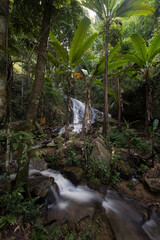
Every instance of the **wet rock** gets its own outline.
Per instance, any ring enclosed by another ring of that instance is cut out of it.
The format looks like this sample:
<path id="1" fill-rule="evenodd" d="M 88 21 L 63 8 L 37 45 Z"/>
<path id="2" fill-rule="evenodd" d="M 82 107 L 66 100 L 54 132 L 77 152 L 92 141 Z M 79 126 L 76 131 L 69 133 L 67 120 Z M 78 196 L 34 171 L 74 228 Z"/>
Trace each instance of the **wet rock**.
<path id="1" fill-rule="evenodd" d="M 49 188 L 47 193 L 45 197 L 45 203 L 44 207 L 45 205 L 45 209 L 48 213 L 48 211 L 53 204 L 56 203 L 59 199 L 59 188 L 57 184 L 57 183 L 54 182 L 54 178 L 52 181 L 52 184 Z"/>
<path id="2" fill-rule="evenodd" d="M 104 165 L 104 162 L 107 167 L 110 167 L 111 161 L 111 155 L 109 151 L 107 150 L 104 140 L 102 138 L 98 137 L 99 138 L 94 139 L 92 143 L 93 144 L 93 148 L 91 154 L 89 158 L 89 161 L 96 160 L 100 162 L 98 163 L 103 163 Z"/>
<path id="3" fill-rule="evenodd" d="M 73 166 L 68 166 L 70 167 L 65 167 L 62 172 L 63 174 L 67 176 L 67 177 L 72 183 L 77 184 L 79 183 L 82 178 L 83 174 L 83 170 L 81 168 Z"/>
<path id="4" fill-rule="evenodd" d="M 71 224 L 74 223 L 78 222 L 85 218 L 89 216 L 91 218 L 92 218 L 95 212 L 95 207 L 90 204 L 90 205 L 79 204 L 72 202 L 70 202 L 66 208 L 59 208 L 59 205 L 58 204 L 53 207 L 48 213 L 47 220 L 48 223 L 53 221 L 57 221 L 58 224 L 61 224 L 66 223 L 66 222 Z"/>
<path id="5" fill-rule="evenodd" d="M 48 168 L 48 164 L 46 163 L 44 159 L 39 159 L 33 158 L 35 159 L 31 159 L 30 162 L 30 166 L 34 169 L 41 171 L 46 170 Z"/>
<path id="6" fill-rule="evenodd" d="M 40 196 L 38 197 L 44 198 L 46 195 L 49 189 L 52 184 L 52 180 L 53 178 L 48 177 L 44 176 L 40 173 L 38 172 L 36 172 L 30 176 L 29 179 L 29 187 L 31 191 L 35 196 Z"/>

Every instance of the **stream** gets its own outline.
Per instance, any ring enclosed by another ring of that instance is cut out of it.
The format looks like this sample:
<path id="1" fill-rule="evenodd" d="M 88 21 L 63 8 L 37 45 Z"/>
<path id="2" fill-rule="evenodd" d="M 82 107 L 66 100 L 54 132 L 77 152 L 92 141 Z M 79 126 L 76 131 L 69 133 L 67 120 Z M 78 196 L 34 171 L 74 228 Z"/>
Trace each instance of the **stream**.
<path id="1" fill-rule="evenodd" d="M 103 196 L 99 193 L 95 191 L 84 185 L 75 186 L 59 172 L 49 169 L 42 171 L 35 170 L 43 175 L 54 179 L 54 184 L 50 188 L 46 197 L 45 201 L 45 205 L 48 216 L 49 221 L 56 221 L 61 224 L 66 222 L 70 222 L 74 223 L 80 221 L 84 217 L 88 216 L 93 217 L 97 204 L 101 205 L 105 209 L 106 217 L 109 221 L 112 229 L 117 240 L 160 240 L 160 223 L 158 217 L 155 212 L 145 207 L 138 205 L 131 199 L 123 197 L 116 192 L 117 191 L 106 190 L 106 194 Z M 55 188 L 55 182 L 59 189 Z M 34 173 L 33 169 L 30 174 Z"/>
<path id="2" fill-rule="evenodd" d="M 116 240 L 160 240 L 160 222 L 154 211 L 142 206 L 138 206 L 134 201 L 118 194 L 116 191 L 106 190 L 106 194 L 103 196 L 87 187 L 88 186 L 75 186 L 67 179 L 63 177 L 63 175 L 58 172 L 49 169 L 41 172 L 41 174 L 45 176 L 52 177 L 56 183 L 59 189 L 58 194 L 53 187 L 50 188 L 49 193 L 46 199 L 45 205 L 47 209 L 49 219 L 53 220 L 53 218 L 61 222 L 69 221 L 70 222 L 76 222 L 78 221 L 88 214 L 88 216 L 93 216 L 95 207 L 97 203 L 101 205 L 105 210 L 107 220 L 108 219 L 115 236 Z M 73 123 L 69 127 L 70 131 L 73 131 L 79 133 L 81 132 L 84 113 L 85 111 L 85 104 L 78 100 L 71 97 L 72 105 L 73 119 Z M 92 123 L 99 118 L 103 118 L 103 113 L 93 108 L 91 108 L 90 114 Z M 64 132 L 64 128 L 62 128 L 60 132 Z"/>

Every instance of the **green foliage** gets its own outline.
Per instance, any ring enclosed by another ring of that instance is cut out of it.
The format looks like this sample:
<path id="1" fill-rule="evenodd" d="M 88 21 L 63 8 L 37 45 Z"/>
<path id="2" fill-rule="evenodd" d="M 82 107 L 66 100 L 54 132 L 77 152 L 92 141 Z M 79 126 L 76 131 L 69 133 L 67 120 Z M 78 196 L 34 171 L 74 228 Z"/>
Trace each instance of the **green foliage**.
<path id="1" fill-rule="evenodd" d="M 143 174 L 147 169 L 148 171 L 148 166 L 144 165 L 146 164 L 141 164 L 139 168 L 138 169 L 138 173 Z"/>
<path id="2" fill-rule="evenodd" d="M 59 155 L 55 154 L 51 155 L 53 156 L 48 157 L 45 159 L 49 164 L 49 166 L 53 169 L 57 169 L 59 166 Z"/>
<path id="3" fill-rule="evenodd" d="M 52 235 L 54 234 L 48 234 L 48 229 L 46 227 L 45 228 L 41 222 L 36 222 L 33 227 L 31 231 L 31 239 L 34 240 L 50 240 L 52 239 Z"/>
<path id="4" fill-rule="evenodd" d="M 18 225 L 17 219 L 20 217 L 22 217 L 24 225 L 25 223 L 29 223 L 33 224 L 35 220 L 35 219 L 40 212 L 41 205 L 35 205 L 35 203 L 38 199 L 39 198 L 27 199 L 24 196 L 25 190 L 21 187 L 22 188 L 18 188 L 12 192 L 5 191 L 1 193 L 1 197 L 0 198 L 1 204 L 0 208 L 2 215 L 0 219 L 0 228 L 2 228 L 6 225 L 8 224 L 11 225 Z"/>
<path id="5" fill-rule="evenodd" d="M 150 150 L 150 144 L 145 141 L 139 136 L 138 136 L 137 132 L 133 129 L 124 129 L 120 130 L 113 128 L 111 128 L 110 135 L 111 141 L 114 146 L 118 148 L 126 148 L 130 147 L 131 149 L 139 151 L 141 153 L 148 153 Z M 129 143 L 128 138 L 129 136 L 130 141 Z"/>
<path id="6" fill-rule="evenodd" d="M 64 69 L 65 71 L 67 66 L 67 71 L 70 71 L 70 68 L 74 68 L 77 64 L 78 65 L 80 60 L 83 55 L 90 47 L 97 37 L 98 35 L 95 33 L 86 39 L 85 39 L 89 28 L 90 22 L 89 18 L 85 17 L 86 18 L 83 18 L 76 31 L 73 38 L 69 52 L 69 54 L 67 51 L 53 35 L 54 34 L 50 33 L 50 43 L 54 48 L 55 52 L 62 62 Z M 51 59 L 51 55 L 50 53 L 50 57 Z"/>
<path id="7" fill-rule="evenodd" d="M 76 151 L 74 149 L 70 148 L 69 150 L 68 148 L 67 154 L 66 165 L 71 166 L 75 166 L 84 168 L 85 166 L 85 159 L 81 157 L 80 158 L 76 156 Z"/>
<path id="8" fill-rule="evenodd" d="M 112 165 L 109 169 L 104 162 L 94 159 L 88 163 L 88 171 L 89 175 L 91 175 L 92 182 L 94 181 L 98 183 L 96 179 L 99 179 L 100 182 L 104 184 L 110 184 L 108 183 L 114 184 L 120 181 L 119 174 L 116 170 L 115 161 L 112 162 Z"/>

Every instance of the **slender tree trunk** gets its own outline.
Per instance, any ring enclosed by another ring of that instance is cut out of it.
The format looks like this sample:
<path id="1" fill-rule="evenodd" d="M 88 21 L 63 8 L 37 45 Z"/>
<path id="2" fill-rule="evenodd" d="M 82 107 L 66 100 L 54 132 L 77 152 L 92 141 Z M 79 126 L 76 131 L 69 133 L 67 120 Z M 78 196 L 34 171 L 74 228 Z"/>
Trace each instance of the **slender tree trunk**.
<path id="1" fill-rule="evenodd" d="M 30 196 L 29 189 L 28 181 L 29 167 L 29 161 L 30 163 L 28 153 L 24 153 L 27 146 L 23 146 L 22 143 L 19 147 L 18 151 L 17 160 L 18 167 L 17 171 L 16 180 L 15 178 L 16 183 L 15 187 L 18 188 L 19 186 L 23 186 L 24 190 L 25 188 L 25 193 L 28 198 Z"/>
<path id="2" fill-rule="evenodd" d="M 6 149 L 5 162 L 6 172 L 7 188 L 9 192 L 11 190 L 10 177 L 10 165 L 12 161 L 12 152 L 10 140 L 12 127 L 11 126 L 11 97 L 13 78 L 13 66 L 10 58 L 10 63 L 8 68 L 7 85 L 7 105 L 6 103 L 7 107 L 6 119 L 7 125 L 7 134 Z"/>
<path id="3" fill-rule="evenodd" d="M 24 104 L 24 79 L 23 76 L 24 78 L 23 73 L 24 68 L 23 67 L 23 62 L 22 64 L 22 79 L 21 92 L 21 104 L 23 108 Z"/>
<path id="4" fill-rule="evenodd" d="M 109 134 L 109 127 L 108 110 L 108 58 L 109 52 L 108 52 L 109 36 L 109 32 L 110 22 L 111 21 L 107 20 L 106 25 L 106 45 L 105 62 L 105 79 L 104 96 L 105 100 L 104 105 L 104 118 L 103 131 L 103 135 L 106 136 Z"/>
<path id="5" fill-rule="evenodd" d="M 82 128 L 81 139 L 85 139 L 85 136 L 89 129 L 90 124 L 91 126 L 91 121 L 90 112 L 91 106 L 90 91 L 91 84 L 92 78 L 88 84 L 87 83 L 86 95 L 85 110 L 83 121 Z"/>
<path id="6" fill-rule="evenodd" d="M 7 60 L 8 56 L 7 52 L 8 44 L 8 20 L 9 4 L 9 0 L 0 0 L 0 46 L 1 44 L 2 48 L 0 48 L 0 123 L 2 122 L 5 116 L 6 112 L 6 91 L 7 73 Z"/>
<path id="7" fill-rule="evenodd" d="M 71 88 L 72 82 L 71 73 L 69 73 L 68 77 L 67 81 L 68 79 L 68 89 L 67 104 L 67 113 L 66 118 L 65 133 L 65 140 L 68 140 L 69 138 L 69 131 L 68 129 L 70 120 L 71 106 Z"/>
<path id="8" fill-rule="evenodd" d="M 118 125 L 121 130 L 121 119 L 122 105 L 122 99 L 121 88 L 122 76 L 119 76 L 118 81 Z"/>
<path id="9" fill-rule="evenodd" d="M 45 3 L 43 18 L 42 22 L 41 35 L 38 52 L 37 62 L 36 69 L 35 80 L 32 91 L 29 97 L 29 103 L 28 107 L 27 120 L 31 123 L 33 123 L 35 121 L 37 114 L 39 103 L 43 87 L 44 78 L 45 74 L 46 62 L 46 52 L 48 39 L 50 28 L 50 24 L 52 8 L 52 0 L 46 0 Z"/>
<path id="10" fill-rule="evenodd" d="M 146 71 L 146 107 L 145 122 L 145 129 L 147 134 L 148 130 L 149 124 L 152 118 L 151 105 L 152 101 L 152 97 L 150 83 L 150 79 L 148 69 Z"/>

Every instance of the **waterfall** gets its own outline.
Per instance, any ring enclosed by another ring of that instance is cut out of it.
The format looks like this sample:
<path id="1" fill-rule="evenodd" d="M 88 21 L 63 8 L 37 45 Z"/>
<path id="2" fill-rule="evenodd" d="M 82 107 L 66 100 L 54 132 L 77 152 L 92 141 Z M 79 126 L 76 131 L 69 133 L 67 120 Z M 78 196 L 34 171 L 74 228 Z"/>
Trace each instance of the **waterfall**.
<path id="1" fill-rule="evenodd" d="M 72 124 L 69 125 L 69 130 L 72 130 L 74 132 L 80 133 L 82 129 L 83 120 L 85 111 L 85 103 L 82 102 L 74 98 L 71 98 L 71 107 L 73 114 L 73 119 Z M 94 108 L 91 108 L 90 113 L 91 121 L 92 125 L 94 123 L 96 119 L 103 118 L 104 113 Z M 65 131 L 65 130 L 64 126 L 60 131 L 59 133 L 61 133 Z M 110 113 L 108 116 L 111 117 Z"/>

